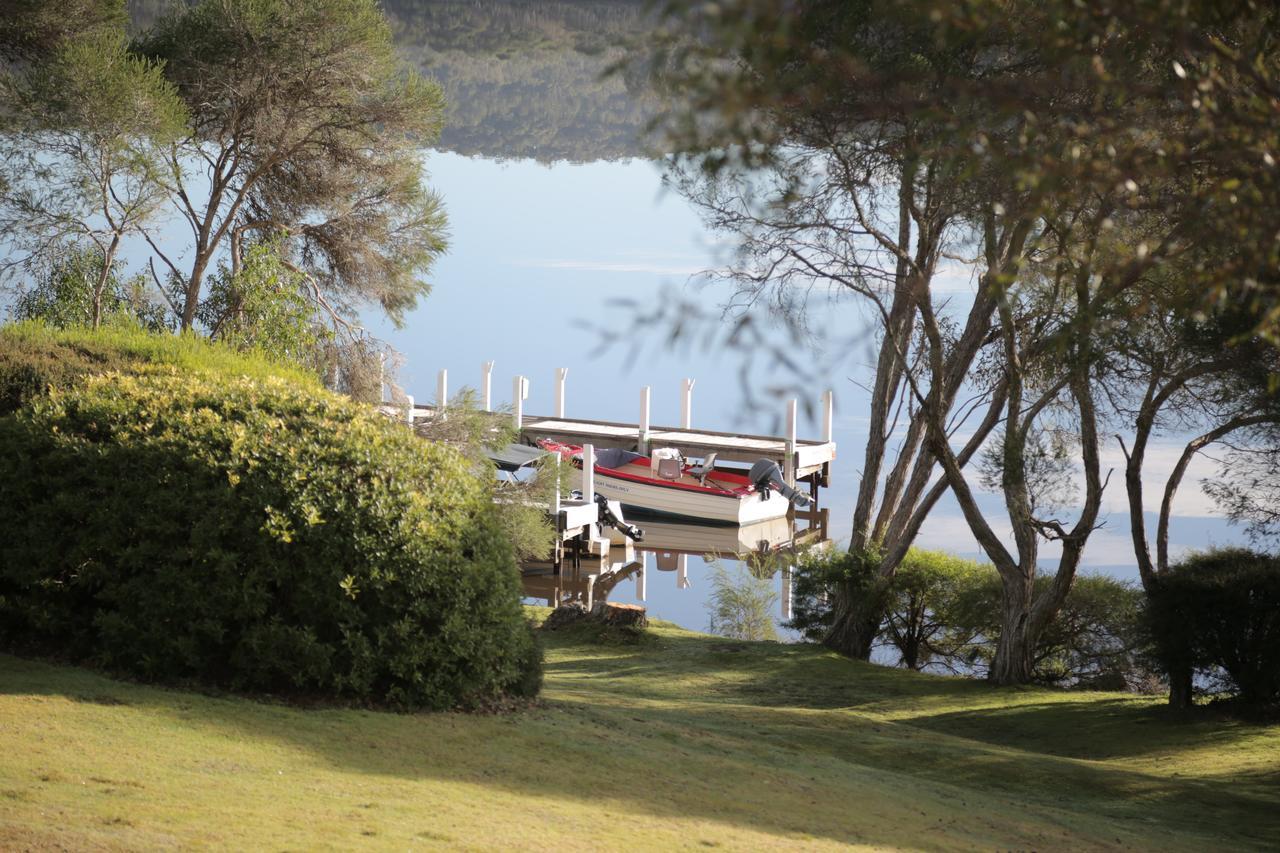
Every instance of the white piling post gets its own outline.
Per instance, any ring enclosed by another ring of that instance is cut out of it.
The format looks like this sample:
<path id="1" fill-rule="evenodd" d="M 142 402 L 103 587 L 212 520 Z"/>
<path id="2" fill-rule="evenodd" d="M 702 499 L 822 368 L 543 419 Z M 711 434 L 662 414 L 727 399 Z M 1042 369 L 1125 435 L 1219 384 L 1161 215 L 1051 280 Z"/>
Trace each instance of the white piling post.
<path id="1" fill-rule="evenodd" d="M 690 588 L 690 583 L 688 577 L 688 554 L 682 554 L 678 556 L 676 574 L 677 588 L 682 590 Z"/>
<path id="2" fill-rule="evenodd" d="M 561 458 L 559 454 L 554 454 L 555 474 L 555 485 L 553 501 L 553 513 L 558 525 L 561 508 Z"/>
<path id="3" fill-rule="evenodd" d="M 447 369 L 441 369 L 438 374 L 437 389 L 437 412 L 443 420 L 445 410 L 448 404 L 448 386 Z"/>
<path id="4" fill-rule="evenodd" d="M 794 487 L 796 474 L 795 466 L 797 445 L 797 400 L 793 399 L 788 402 L 787 409 L 787 432 L 786 455 L 784 474 L 787 484 Z"/>
<path id="5" fill-rule="evenodd" d="M 513 379 L 513 386 L 512 397 L 514 412 L 514 425 L 517 430 L 522 429 L 523 413 L 523 403 L 524 397 L 527 393 L 527 384 L 525 378 L 521 376 L 515 376 Z"/>
<path id="6" fill-rule="evenodd" d="M 644 386 L 640 393 L 640 416 L 638 432 L 638 444 L 641 452 L 647 452 L 650 432 L 650 406 L 651 390 L 650 386 Z"/>
<path id="7" fill-rule="evenodd" d="M 582 488 L 583 500 L 589 505 L 594 503 L 595 499 L 594 471 L 595 459 L 595 453 L 593 444 L 583 444 L 582 449 L 583 464 L 582 473 Z"/>
<path id="8" fill-rule="evenodd" d="M 639 601 L 646 602 L 646 584 L 647 564 L 640 567 L 636 575 L 636 596 Z"/>
<path id="9" fill-rule="evenodd" d="M 407 404 L 406 417 L 406 421 L 411 428 L 414 424 L 415 414 L 414 406 L 415 407 L 414 399 L 412 395 L 406 395 Z"/>
<path id="10" fill-rule="evenodd" d="M 598 574 L 588 574 L 587 579 L 587 597 L 586 606 L 588 611 L 592 611 L 594 602 L 593 599 L 595 582 L 599 576 Z"/>
<path id="11" fill-rule="evenodd" d="M 793 569 L 790 565 L 782 568 L 780 584 L 781 585 L 780 592 L 781 615 L 784 620 L 791 620 L 793 613 Z"/>
<path id="12" fill-rule="evenodd" d="M 379 397 L 380 403 L 388 400 L 386 377 L 386 353 L 379 353 L 380 395 Z"/>
<path id="13" fill-rule="evenodd" d="M 561 419 L 565 417 L 565 384 L 568 368 L 561 368 L 556 369 L 555 404 L 554 417 Z"/>
<path id="14" fill-rule="evenodd" d="M 495 361 L 488 361 L 483 363 L 482 367 L 483 377 L 482 383 L 483 393 L 483 410 L 487 412 L 491 412 L 492 408 L 491 385 L 492 373 Z"/>
<path id="15" fill-rule="evenodd" d="M 823 441 L 828 443 L 833 441 L 833 423 L 834 403 L 832 390 L 826 390 L 823 395 L 823 432 L 822 430 Z"/>
<path id="16" fill-rule="evenodd" d="M 692 391 L 695 384 L 695 380 L 691 378 L 685 378 L 682 383 L 682 393 L 681 424 L 682 428 L 687 430 L 691 428 L 691 407 Z"/>

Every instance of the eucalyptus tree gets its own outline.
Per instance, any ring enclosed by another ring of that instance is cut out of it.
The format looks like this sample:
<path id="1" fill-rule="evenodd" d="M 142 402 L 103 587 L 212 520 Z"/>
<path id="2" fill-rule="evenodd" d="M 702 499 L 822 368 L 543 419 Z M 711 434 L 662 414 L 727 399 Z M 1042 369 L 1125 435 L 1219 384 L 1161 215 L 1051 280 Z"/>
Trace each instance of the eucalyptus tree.
<path id="1" fill-rule="evenodd" d="M 923 154 L 899 161 L 940 165 L 952 234 L 969 232 L 982 273 L 972 323 L 957 339 L 996 342 L 982 374 L 957 346 L 928 286 L 912 293 L 913 338 L 882 325 L 889 362 L 924 366 L 899 373 L 922 445 L 906 466 L 926 484 L 940 462 L 943 474 L 927 492 L 950 488 L 1005 585 L 1003 628 L 992 678 L 1012 683 L 1030 677 L 1033 643 L 1059 612 L 1098 517 L 1105 477 L 1100 461 L 1100 408 L 1094 381 L 1104 359 L 1106 331 L 1123 320 L 1130 292 L 1151 272 L 1177 260 L 1191 265 L 1202 294 L 1220 299 L 1230 281 L 1241 281 L 1265 328 L 1280 250 L 1267 212 L 1276 210 L 1275 135 L 1275 11 L 1266 8 L 1147 0 L 1121 7 L 1067 2 L 963 4 L 741 0 L 710 6 L 702 28 L 717 47 L 710 55 L 694 46 L 659 57 L 696 95 L 675 129 L 689 138 L 715 137 L 702 148 L 713 171 L 738 157 L 755 166 L 831 127 L 845 140 L 885 125 L 931 128 Z M 968 380 L 990 376 L 980 435 L 996 435 L 998 479 L 1013 540 L 1012 551 L 980 505 L 964 467 L 973 449 L 951 447 L 952 375 Z M 1035 499 L 1036 436 L 1045 429 L 1070 430 L 1084 493 L 1074 522 L 1053 519 Z M 858 521 L 875 515 L 863 497 L 879 488 L 876 463 L 866 464 L 854 528 L 854 545 L 887 546 L 881 568 L 891 574 L 894 554 L 910 544 L 911 525 L 877 543 Z M 927 269 L 883 228 L 860 216 L 840 236 L 871 240 L 916 277 Z M 1063 548 L 1050 584 L 1036 584 L 1040 547 L 1047 539 Z M 832 223 L 797 217 L 775 233 L 807 247 L 807 229 Z M 757 282 L 784 282 L 789 262 L 763 256 Z M 1215 263 L 1202 249 L 1220 242 L 1234 246 L 1227 264 Z M 901 131 L 875 143 L 880 153 L 905 152 Z M 893 318 L 892 303 L 865 287 L 882 319 Z M 1122 223 L 1139 222 L 1139 239 L 1121 243 Z M 910 186 L 902 168 L 878 185 Z M 838 258 L 855 282 L 864 269 Z M 882 433 L 873 414 L 871 450 Z"/>
<path id="2" fill-rule="evenodd" d="M 16 64 L 39 62 L 53 55 L 66 42 L 91 33 L 122 32 L 127 21 L 126 0 L 60 0 L 54 4 L 47 0 L 0 0 L 0 59 Z"/>
<path id="3" fill-rule="evenodd" d="M 154 219 L 165 198 L 161 183 L 164 147 L 181 133 L 187 114 L 172 85 L 165 80 L 161 63 L 132 55 L 122 32 L 104 28 L 65 39 L 40 61 L 23 64 L 6 81 L 7 118 L 0 135 L 0 238 L 9 250 L 3 266 L 9 274 L 48 262 L 66 252 L 68 244 L 87 243 L 99 253 L 88 321 L 95 328 L 102 319 L 104 297 L 123 241 L 137 234 Z"/>
<path id="4" fill-rule="evenodd" d="M 1228 448 L 1218 477 L 1204 483 L 1205 489 L 1226 510 L 1229 517 L 1251 523 L 1254 534 L 1264 532 L 1274 511 L 1277 478 L 1269 461 L 1280 454 L 1280 394 L 1274 380 L 1280 373 L 1280 351 L 1257 332 L 1257 318 L 1249 310 L 1227 305 L 1209 315 L 1193 315 L 1181 310 L 1186 304 L 1184 265 L 1176 264 L 1152 277 L 1134 292 L 1126 324 L 1113 330 L 1100 378 L 1123 433 L 1116 436 L 1125 459 L 1125 485 L 1134 555 L 1144 589 L 1153 594 L 1170 566 L 1170 529 L 1175 499 L 1193 458 L 1215 445 Z M 1146 514 L 1151 511 L 1144 486 L 1150 441 L 1161 434 L 1177 439 L 1178 456 L 1160 487 L 1153 548 Z M 1171 705 L 1186 706 L 1192 701 L 1190 668 L 1169 673 Z"/>
<path id="5" fill-rule="evenodd" d="M 147 239 L 173 283 L 182 328 L 191 328 L 206 290 L 206 277 L 219 257 L 227 257 L 232 275 L 239 272 L 248 244 L 268 240 L 280 250 L 282 260 L 299 275 L 312 302 L 340 329 L 351 329 L 350 310 L 360 302 L 375 301 L 396 321 L 429 289 L 423 278 L 446 246 L 444 213 L 439 199 L 425 187 L 419 146 L 438 135 L 444 104 L 438 87 L 407 67 L 395 51 L 387 21 L 374 0 L 207 0 L 176 8 L 141 36 L 135 47 L 144 56 L 164 63 L 166 76 L 188 106 L 191 117 L 183 134 L 169 149 L 163 184 L 190 237 L 173 245 L 150 232 Z"/>
<path id="6" fill-rule="evenodd" d="M 935 39 L 934 24 L 909 4 L 748 0 L 701 10 L 706 40 L 671 38 L 656 57 L 657 79 L 683 99 L 661 126 L 682 150 L 675 184 L 702 207 L 711 225 L 735 235 L 740 251 L 728 273 L 747 302 L 771 297 L 785 315 L 805 310 L 804 295 L 816 286 L 855 295 L 871 307 L 876 336 L 868 431 L 852 522 L 851 551 L 872 563 L 881 577 L 890 578 L 948 483 L 936 475 L 935 451 L 928 440 L 930 411 L 944 414 L 947 437 L 970 431 L 956 457 L 963 466 L 995 427 L 1006 395 L 1003 379 L 974 369 L 994 340 L 997 281 L 1016 278 L 1024 257 L 1034 251 L 1037 216 L 1031 194 L 996 170 L 984 170 L 971 154 L 968 134 L 983 117 L 971 113 L 972 98 L 948 98 L 949 91 L 1009 83 L 1034 69 L 1034 59 L 1012 49 L 1013 32 L 999 27 L 946 41 Z M 825 643 L 846 654 L 867 658 L 882 617 L 881 607 L 851 582 L 833 589 L 834 615 Z M 979 274 L 973 302 L 956 322 L 940 321 L 937 341 L 922 335 L 922 311 L 941 311 L 949 296 L 936 283 L 943 263 L 962 263 Z M 934 345 L 944 348 L 947 369 L 931 376 L 926 361 Z M 1018 128 L 1016 122 L 999 131 L 987 127 L 985 145 Z M 681 3 L 670 11 L 677 28 L 687 26 Z M 892 440 L 899 424 L 905 432 L 895 447 Z"/>

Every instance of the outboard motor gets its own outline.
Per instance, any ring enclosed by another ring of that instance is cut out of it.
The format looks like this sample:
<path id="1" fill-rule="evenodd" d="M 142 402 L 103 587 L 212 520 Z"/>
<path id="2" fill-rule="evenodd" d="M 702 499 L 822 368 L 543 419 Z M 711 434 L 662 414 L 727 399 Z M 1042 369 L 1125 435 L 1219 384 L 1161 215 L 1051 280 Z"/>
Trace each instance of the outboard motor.
<path id="1" fill-rule="evenodd" d="M 787 499 L 800 508 L 807 508 L 811 503 L 811 497 L 787 485 L 784 480 L 780 467 L 773 461 L 766 459 L 761 459 L 752 465 L 748 475 L 750 480 L 757 490 L 763 493 L 764 499 L 768 499 L 770 495 L 770 488 L 775 489 Z"/>
<path id="2" fill-rule="evenodd" d="M 599 509 L 601 521 L 617 529 L 633 541 L 640 542 L 643 538 L 643 530 L 625 521 L 622 512 L 620 503 L 616 501 L 609 501 L 602 494 L 596 493 L 595 499 Z"/>

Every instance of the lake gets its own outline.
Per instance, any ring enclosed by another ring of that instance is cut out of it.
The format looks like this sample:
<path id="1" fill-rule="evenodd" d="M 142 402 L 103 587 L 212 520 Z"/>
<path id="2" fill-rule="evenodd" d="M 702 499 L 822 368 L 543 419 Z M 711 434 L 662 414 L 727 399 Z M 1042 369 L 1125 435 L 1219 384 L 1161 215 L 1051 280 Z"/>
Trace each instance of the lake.
<path id="1" fill-rule="evenodd" d="M 640 387 L 652 386 L 654 423 L 678 423 L 680 383 L 685 377 L 696 379 L 692 408 L 695 427 L 779 431 L 785 396 L 771 398 L 768 388 L 786 378 L 766 362 L 751 366 L 745 394 L 739 356 L 668 339 L 669 327 L 637 321 L 682 298 L 713 312 L 730 298 L 724 286 L 699 286 L 697 273 L 722 265 L 731 246 L 706 229 L 691 204 L 664 186 L 661 164 L 645 158 L 644 124 L 656 108 L 655 96 L 604 73 L 621 54 L 617 43 L 643 26 L 642 4 L 622 2 L 449 2 L 418 4 L 387 3 L 404 54 L 443 83 L 451 102 L 450 125 L 427 160 L 432 185 L 446 200 L 452 231 L 451 248 L 433 276 L 434 291 L 398 330 L 370 315 L 368 325 L 405 356 L 401 384 L 420 401 L 433 399 L 437 370 L 448 369 L 451 389 L 478 383 L 482 362 L 494 360 L 494 399 L 509 401 L 512 375 L 531 379 L 526 411 L 550 413 L 556 368 L 568 367 L 566 414 L 572 417 L 635 421 Z M 836 299 L 813 312 L 812 347 L 796 349 L 795 357 L 833 364 L 826 381 L 810 387 L 807 402 L 815 407 L 825 386 L 836 391 L 835 439 L 841 448 L 823 504 L 830 508 L 832 538 L 848 538 L 865 428 L 869 328 L 857 305 Z M 654 615 L 698 630 L 707 627 L 707 563 L 688 557 L 683 571 L 660 565 L 651 553 L 643 577 L 633 573 L 610 591 L 609 600 L 645 603 Z M 1106 521 L 1086 549 L 1084 569 L 1135 578 L 1122 488 L 1113 485 L 1108 494 Z M 1189 481 L 1179 496 L 1173 538 L 1180 549 L 1239 539 Z M 944 498 L 922 532 L 919 545 L 981 556 L 954 502 Z M 1175 458 L 1171 444 L 1154 452 L 1151 482 L 1159 481 L 1160 454 Z M 818 426 L 810 419 L 802 421 L 801 436 L 816 436 Z M 1001 500 L 986 494 L 983 501 L 998 519 Z M 1108 447 L 1108 463 L 1120 468 L 1118 447 Z M 839 353 L 821 344 L 822 338 L 841 340 Z M 963 306 L 967 287 L 960 281 L 954 299 Z M 783 329 L 773 327 L 777 341 L 787 341 Z"/>

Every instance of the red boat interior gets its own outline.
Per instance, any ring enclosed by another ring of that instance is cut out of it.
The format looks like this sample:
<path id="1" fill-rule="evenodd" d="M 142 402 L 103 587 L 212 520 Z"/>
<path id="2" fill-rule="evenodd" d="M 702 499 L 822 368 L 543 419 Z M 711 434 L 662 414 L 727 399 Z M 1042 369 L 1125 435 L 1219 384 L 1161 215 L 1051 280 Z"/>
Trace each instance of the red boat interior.
<path id="1" fill-rule="evenodd" d="M 650 457 L 639 456 L 618 467 L 607 467 L 597 462 L 596 473 L 642 483 L 687 489 L 698 492 L 740 497 L 754 494 L 756 490 L 746 476 L 717 470 L 706 475 L 705 486 L 695 471 L 695 466 L 683 465 L 679 479 L 658 478 L 652 475 Z M 557 453 L 564 459 L 569 459 L 577 467 L 581 467 L 581 447 L 547 440 L 538 443 L 543 449 Z"/>

